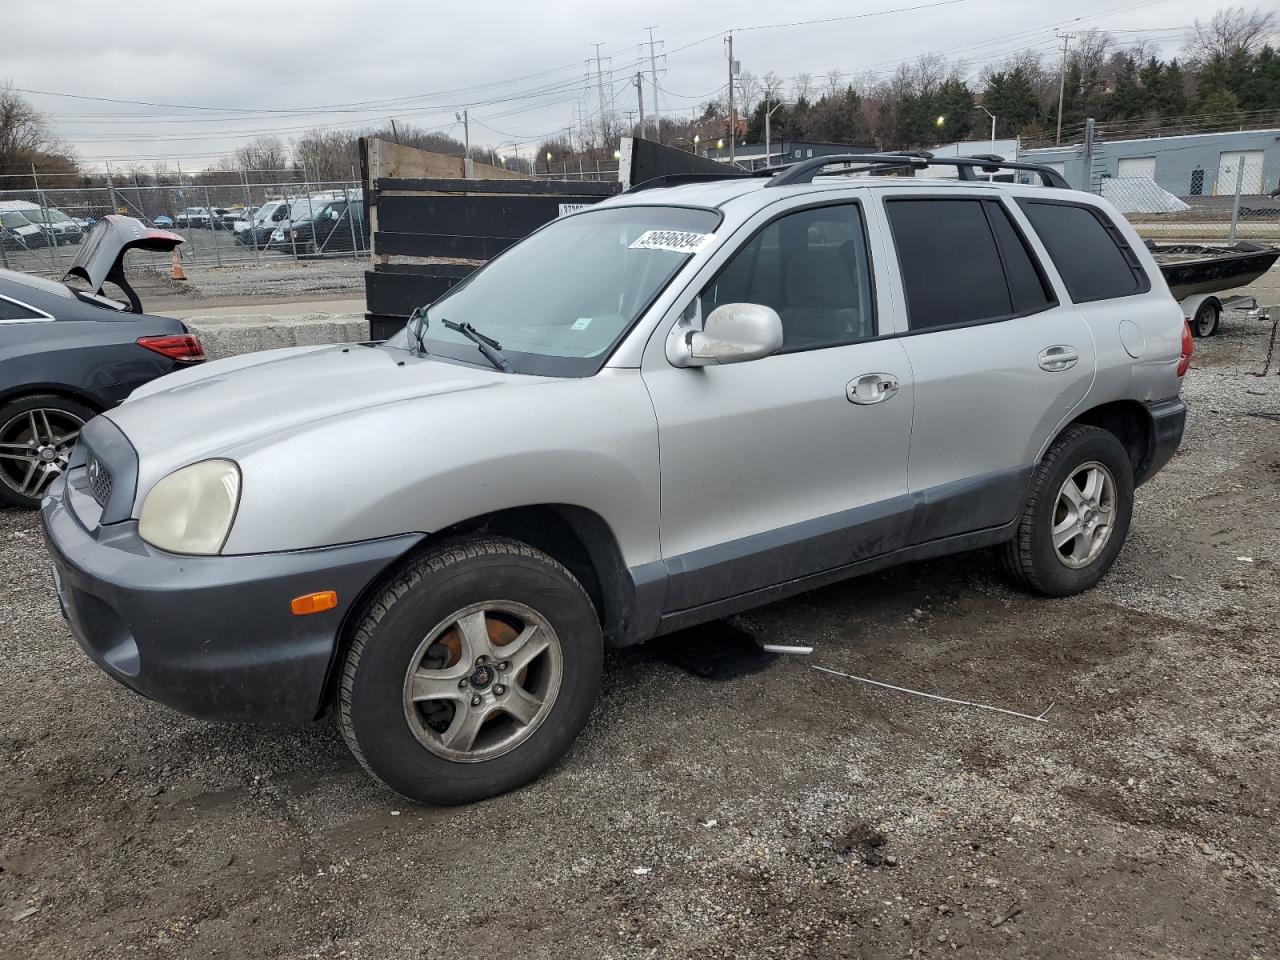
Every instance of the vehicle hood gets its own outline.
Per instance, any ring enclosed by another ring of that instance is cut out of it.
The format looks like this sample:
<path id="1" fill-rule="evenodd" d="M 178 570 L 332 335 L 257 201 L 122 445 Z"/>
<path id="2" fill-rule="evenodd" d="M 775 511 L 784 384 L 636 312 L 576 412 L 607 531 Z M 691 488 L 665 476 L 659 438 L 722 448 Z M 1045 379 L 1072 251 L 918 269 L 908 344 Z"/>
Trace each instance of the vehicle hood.
<path id="1" fill-rule="evenodd" d="M 122 277 L 122 261 L 128 250 L 136 248 L 164 252 L 172 250 L 185 241 L 180 235 L 149 227 L 138 219 L 110 213 L 94 224 L 84 240 L 80 251 L 66 275 L 80 277 L 89 283 L 93 294 L 101 293 L 104 282 Z"/>
<path id="2" fill-rule="evenodd" d="M 469 390 L 498 388 L 508 383 L 546 380 L 415 356 L 396 349 L 359 344 L 295 347 L 254 353 L 211 362 L 166 376 L 137 389 L 126 402 L 106 414 L 126 434 L 141 458 L 139 490 L 181 465 L 216 456 L 235 456 L 237 451 L 286 438 L 329 421 L 379 406 Z"/>

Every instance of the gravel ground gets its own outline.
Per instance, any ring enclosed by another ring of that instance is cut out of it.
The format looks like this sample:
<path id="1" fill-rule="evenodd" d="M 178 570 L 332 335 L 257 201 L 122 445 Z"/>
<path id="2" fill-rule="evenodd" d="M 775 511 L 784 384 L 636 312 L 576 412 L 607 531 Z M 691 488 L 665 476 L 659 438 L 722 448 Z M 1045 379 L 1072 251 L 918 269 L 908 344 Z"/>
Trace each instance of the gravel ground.
<path id="1" fill-rule="evenodd" d="M 225 266 L 195 265 L 185 266 L 187 281 L 172 281 L 168 269 L 149 269 L 143 260 L 136 268 L 131 265 L 129 275 L 147 311 L 162 313 L 164 308 L 188 307 L 203 304 L 221 305 L 256 298 L 314 300 L 332 296 L 364 296 L 364 272 L 371 268 L 368 260 L 334 259 L 296 261 L 280 258 L 263 260 L 262 264 L 240 263 Z"/>
<path id="2" fill-rule="evenodd" d="M 1035 600 L 1004 585 L 983 553 L 923 563 L 831 587 L 754 612 L 747 621 L 766 640 L 816 645 L 812 658 L 785 658 L 761 675 L 707 684 L 632 649 L 610 657 L 603 699 L 578 745 L 548 777 L 514 794 L 467 808 L 418 808 L 385 792 L 362 774 L 329 722 L 298 729 L 219 726 L 192 720 L 140 699 L 102 675 L 77 649 L 57 612 L 36 517 L 0 511 L 0 689 L 0 957 L 464 958 L 801 957 L 1275 957 L 1280 935 L 1280 760 L 1275 749 L 1280 677 L 1275 645 L 1280 551 L 1280 355 L 1261 378 L 1272 327 L 1233 315 L 1218 338 L 1202 343 L 1185 389 L 1192 413 L 1179 457 L 1141 492 L 1129 544 L 1108 579 L 1090 594 L 1062 601 Z M 1054 703 L 1046 724 L 924 700 L 812 671 L 810 663 L 1035 714 Z"/>

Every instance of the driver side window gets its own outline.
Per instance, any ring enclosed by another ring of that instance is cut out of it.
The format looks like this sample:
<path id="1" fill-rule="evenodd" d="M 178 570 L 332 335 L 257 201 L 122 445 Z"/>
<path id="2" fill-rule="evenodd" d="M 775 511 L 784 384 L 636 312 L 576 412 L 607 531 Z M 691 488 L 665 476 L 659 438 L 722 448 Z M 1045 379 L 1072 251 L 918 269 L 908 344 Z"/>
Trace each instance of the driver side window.
<path id="1" fill-rule="evenodd" d="M 781 317 L 784 334 L 782 353 L 850 344 L 877 335 L 870 267 L 860 206 L 854 202 L 803 210 L 783 216 L 764 227 L 736 253 L 700 295 L 701 316 L 705 318 L 718 306 L 728 303 L 756 303 L 772 307 Z"/>

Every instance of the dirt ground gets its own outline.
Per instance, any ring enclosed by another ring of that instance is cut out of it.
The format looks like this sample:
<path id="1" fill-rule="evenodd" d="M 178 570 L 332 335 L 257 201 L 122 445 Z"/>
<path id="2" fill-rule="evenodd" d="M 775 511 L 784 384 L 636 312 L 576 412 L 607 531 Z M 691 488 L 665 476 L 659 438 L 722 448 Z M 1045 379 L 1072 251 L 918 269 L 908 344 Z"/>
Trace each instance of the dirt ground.
<path id="1" fill-rule="evenodd" d="M 224 727 L 189 719 L 138 698 L 100 673 L 76 647 L 57 611 L 36 516 L 0 511 L 0 956 L 7 958 L 557 958 L 728 957 L 1275 958 L 1280 940 L 1280 672 L 1275 629 L 1280 612 L 1280 351 L 1265 368 L 1273 327 L 1234 315 L 1219 337 L 1201 343 L 1184 391 L 1192 411 L 1178 458 L 1140 493 L 1129 543 L 1110 576 L 1090 594 L 1058 602 L 1031 598 L 1004 585 L 985 553 L 922 563 L 814 592 L 755 612 L 746 621 L 765 640 L 816 645 L 812 658 L 785 658 L 764 673 L 717 684 L 701 681 L 634 649 L 610 656 L 603 699 L 581 740 L 553 773 L 517 793 L 467 808 L 422 809 L 385 792 L 360 772 L 329 721 L 303 728 Z M 813 671 L 811 664 L 1035 714 L 1054 704 L 1046 724 L 930 701 Z"/>

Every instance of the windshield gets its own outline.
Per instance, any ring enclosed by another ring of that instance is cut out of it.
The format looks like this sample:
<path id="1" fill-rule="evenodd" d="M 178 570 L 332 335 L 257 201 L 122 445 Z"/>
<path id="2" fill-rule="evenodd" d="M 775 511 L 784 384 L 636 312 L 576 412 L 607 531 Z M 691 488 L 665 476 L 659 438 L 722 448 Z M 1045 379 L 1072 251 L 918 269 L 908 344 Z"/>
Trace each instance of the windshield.
<path id="1" fill-rule="evenodd" d="M 603 208 L 557 220 L 513 247 L 430 306 L 423 338 L 427 352 L 483 364 L 474 343 L 442 322 L 470 323 L 477 331 L 497 341 L 516 372 L 556 376 L 591 376 L 599 370 L 615 345 L 719 223 L 719 214 L 709 210 L 652 206 Z M 408 349 L 408 331 L 401 331 L 388 345 Z"/>
<path id="2" fill-rule="evenodd" d="M 4 212 L 0 214 L 0 224 L 6 227 L 13 229 L 34 225 L 23 214 L 16 212 Z"/>
<path id="3" fill-rule="evenodd" d="M 260 223 L 268 219 L 278 206 L 280 205 L 278 201 L 272 201 L 266 203 L 256 210 L 249 219 L 253 222 Z"/>

